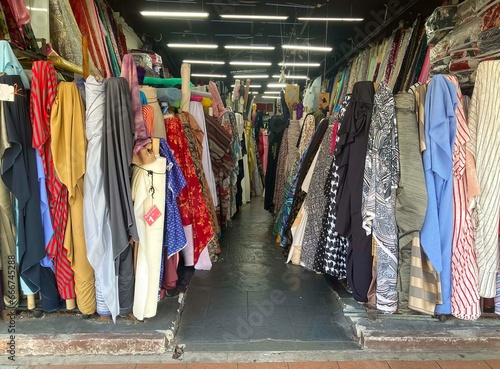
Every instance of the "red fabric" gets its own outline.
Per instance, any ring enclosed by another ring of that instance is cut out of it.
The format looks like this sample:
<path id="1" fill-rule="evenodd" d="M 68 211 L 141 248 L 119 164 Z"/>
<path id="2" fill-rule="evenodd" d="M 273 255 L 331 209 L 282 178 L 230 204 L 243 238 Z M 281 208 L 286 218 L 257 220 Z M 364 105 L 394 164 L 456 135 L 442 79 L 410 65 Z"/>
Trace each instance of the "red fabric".
<path id="1" fill-rule="evenodd" d="M 185 178 L 187 185 L 182 191 L 178 198 L 178 203 L 181 219 L 184 226 L 192 224 L 194 241 L 194 264 L 196 264 L 201 253 L 207 245 L 215 236 L 210 217 L 199 181 L 189 149 L 188 142 L 183 130 L 182 123 L 178 117 L 172 117 L 165 120 L 167 136 L 167 142 L 174 155 L 181 170 Z"/>
<path id="2" fill-rule="evenodd" d="M 32 146 L 39 151 L 43 162 L 51 217 L 54 234 L 47 247 L 47 253 L 54 262 L 54 267 L 59 293 L 63 299 L 72 299 L 76 297 L 74 287 L 74 277 L 64 244 L 64 238 L 68 216 L 68 192 L 66 187 L 61 183 L 56 174 L 50 147 L 51 143 L 50 136 L 50 114 L 57 92 L 57 85 L 58 81 L 56 72 L 51 62 L 41 61 L 36 61 L 31 65 L 33 73 L 30 100 L 30 112 L 33 130 Z"/>
<path id="3" fill-rule="evenodd" d="M 20 30 L 21 30 L 23 26 L 29 23 L 30 19 L 30 15 L 26 6 L 23 0 L 8 0 L 10 7 L 16 22 Z"/>
<path id="4" fill-rule="evenodd" d="M 105 69 L 104 64 L 104 60 L 101 51 L 96 43 L 97 41 L 93 27 L 92 28 L 87 6 L 84 3 L 83 5 L 81 0 L 69 0 L 73 12 L 77 23 L 82 34 L 82 36 L 86 36 L 88 41 L 89 48 L 89 52 L 94 63 L 99 70 L 103 73 Z"/>

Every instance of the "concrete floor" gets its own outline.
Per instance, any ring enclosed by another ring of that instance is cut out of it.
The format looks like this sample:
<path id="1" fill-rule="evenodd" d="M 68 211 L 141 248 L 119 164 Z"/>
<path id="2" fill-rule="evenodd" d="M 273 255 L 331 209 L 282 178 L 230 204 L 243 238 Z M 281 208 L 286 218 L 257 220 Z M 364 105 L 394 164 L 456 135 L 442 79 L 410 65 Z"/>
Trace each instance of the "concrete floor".
<path id="1" fill-rule="evenodd" d="M 189 287 L 176 338 L 177 343 L 187 344 L 189 350 L 210 351 L 293 351 L 299 349 L 320 349 L 341 350 L 358 348 L 350 326 L 344 316 L 337 296 L 331 289 L 322 275 L 306 271 L 300 267 L 285 263 L 281 248 L 275 242 L 275 238 L 272 234 L 272 216 L 263 209 L 262 198 L 253 198 L 251 204 L 246 204 L 233 220 L 232 225 L 224 231 L 221 240 L 221 260 L 209 271 L 196 271 Z"/>

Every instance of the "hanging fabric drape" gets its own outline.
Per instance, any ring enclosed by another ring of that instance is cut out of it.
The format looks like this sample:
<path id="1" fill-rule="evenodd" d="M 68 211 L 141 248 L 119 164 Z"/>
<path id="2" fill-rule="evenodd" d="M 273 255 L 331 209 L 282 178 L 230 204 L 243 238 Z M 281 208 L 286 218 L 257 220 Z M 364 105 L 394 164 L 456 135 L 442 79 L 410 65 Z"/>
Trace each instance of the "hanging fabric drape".
<path id="1" fill-rule="evenodd" d="M 93 314 L 96 308 L 94 272 L 87 258 L 85 239 L 83 214 L 84 176 L 86 168 L 86 157 L 87 143 L 84 124 L 85 110 L 79 91 L 75 83 L 61 82 L 58 87 L 58 91 L 51 114 L 51 149 L 53 154 L 55 171 L 57 175 L 68 190 L 68 202 L 69 206 L 67 226 L 65 232 L 64 244 L 75 278 L 75 291 L 77 299 L 77 304 L 81 312 L 85 314 Z"/>

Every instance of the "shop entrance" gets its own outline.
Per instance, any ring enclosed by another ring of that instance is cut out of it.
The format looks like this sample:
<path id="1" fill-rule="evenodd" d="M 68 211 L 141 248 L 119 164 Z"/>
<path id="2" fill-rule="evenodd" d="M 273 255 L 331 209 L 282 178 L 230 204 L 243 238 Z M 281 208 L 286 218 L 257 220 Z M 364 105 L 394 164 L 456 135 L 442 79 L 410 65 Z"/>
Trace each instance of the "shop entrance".
<path id="1" fill-rule="evenodd" d="M 210 271 L 196 271 L 188 289 L 176 337 L 178 343 L 187 345 L 186 349 L 208 351 L 257 350 L 336 349 L 357 348 L 353 340 L 350 327 L 343 314 L 336 294 L 332 291 L 322 275 L 306 271 L 302 267 L 286 264 L 281 249 L 275 242 L 272 233 L 272 216 L 264 210 L 262 197 L 252 199 L 232 221 L 232 225 L 225 230 L 221 239 L 222 252 L 219 262 L 214 264 Z"/>

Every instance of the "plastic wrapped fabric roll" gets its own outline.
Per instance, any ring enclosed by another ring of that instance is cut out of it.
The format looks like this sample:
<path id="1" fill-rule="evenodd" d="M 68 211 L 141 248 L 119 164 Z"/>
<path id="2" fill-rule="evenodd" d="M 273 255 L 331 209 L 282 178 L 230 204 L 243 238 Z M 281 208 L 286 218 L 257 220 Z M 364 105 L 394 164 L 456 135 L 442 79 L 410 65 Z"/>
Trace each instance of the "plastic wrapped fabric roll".
<path id="1" fill-rule="evenodd" d="M 181 110 L 185 112 L 189 112 L 190 99 L 191 95 L 190 84 L 191 68 L 190 64 L 183 63 L 181 66 L 181 77 L 182 81 L 181 88 Z"/>

